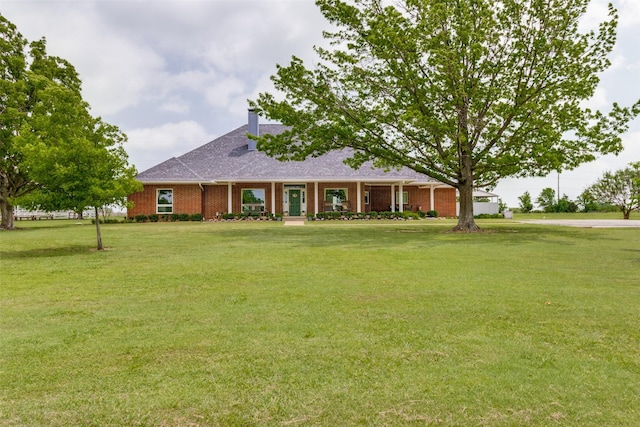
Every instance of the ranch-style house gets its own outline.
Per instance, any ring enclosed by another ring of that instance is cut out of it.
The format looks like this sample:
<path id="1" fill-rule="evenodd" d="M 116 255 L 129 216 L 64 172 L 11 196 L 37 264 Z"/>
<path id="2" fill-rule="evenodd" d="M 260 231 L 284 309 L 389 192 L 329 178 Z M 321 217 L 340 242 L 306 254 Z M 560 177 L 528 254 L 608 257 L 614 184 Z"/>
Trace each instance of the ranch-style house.
<path id="1" fill-rule="evenodd" d="M 249 110 L 248 123 L 181 156 L 169 159 L 139 174 L 137 178 L 143 185 L 143 191 L 130 195 L 129 199 L 134 205 L 128 211 L 128 216 L 159 214 L 201 214 L 205 220 L 218 219 L 225 213 L 281 214 L 287 216 L 302 216 L 330 211 L 369 212 L 436 211 L 439 216 L 456 216 L 456 192 L 454 188 L 406 168 L 386 171 L 366 163 L 356 171 L 342 162 L 349 154 L 348 150 L 336 151 L 303 161 L 279 161 L 257 150 L 255 141 L 248 139 L 246 135 L 277 134 L 286 130 L 285 126 L 277 124 L 259 124 L 257 114 Z"/>

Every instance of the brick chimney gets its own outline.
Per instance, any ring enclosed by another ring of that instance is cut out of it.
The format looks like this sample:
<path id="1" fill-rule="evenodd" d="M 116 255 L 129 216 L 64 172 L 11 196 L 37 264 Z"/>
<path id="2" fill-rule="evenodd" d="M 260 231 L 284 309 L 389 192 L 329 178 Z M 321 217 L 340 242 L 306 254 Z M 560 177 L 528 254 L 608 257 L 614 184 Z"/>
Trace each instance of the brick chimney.
<path id="1" fill-rule="evenodd" d="M 256 136 L 259 136 L 259 124 L 258 115 L 254 109 L 248 109 L 248 134 Z M 247 138 L 248 148 L 249 151 L 255 151 L 257 148 L 257 141 Z"/>

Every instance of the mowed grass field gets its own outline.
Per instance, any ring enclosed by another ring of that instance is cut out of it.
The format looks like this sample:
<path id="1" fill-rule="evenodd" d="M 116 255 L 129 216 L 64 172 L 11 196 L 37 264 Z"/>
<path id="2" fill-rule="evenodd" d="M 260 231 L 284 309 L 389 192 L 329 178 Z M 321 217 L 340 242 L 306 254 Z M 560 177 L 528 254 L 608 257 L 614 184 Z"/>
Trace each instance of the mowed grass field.
<path id="1" fill-rule="evenodd" d="M 112 224 L 102 226 L 106 251 L 95 252 L 95 227 L 83 221 L 42 221 L 18 223 L 22 230 L 0 233 L 0 425 L 13 426 L 331 426 L 335 425 L 578 426 L 636 426 L 640 421 L 640 229 L 589 229 L 521 224 L 504 220 L 477 221 L 488 232 L 470 235 L 448 233 L 453 221 L 422 221 L 398 222 L 315 222 L 302 227 L 284 227 L 281 222 Z"/>

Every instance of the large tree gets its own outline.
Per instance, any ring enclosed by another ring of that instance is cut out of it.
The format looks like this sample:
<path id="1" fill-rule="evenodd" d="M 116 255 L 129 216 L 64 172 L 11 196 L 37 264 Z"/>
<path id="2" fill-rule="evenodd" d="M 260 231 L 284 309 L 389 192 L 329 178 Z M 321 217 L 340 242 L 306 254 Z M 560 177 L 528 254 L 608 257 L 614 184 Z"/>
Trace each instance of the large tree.
<path id="1" fill-rule="evenodd" d="M 140 185 L 134 179 L 136 172 L 129 164 L 123 145 L 127 138 L 117 128 L 91 116 L 88 105 L 81 97 L 81 81 L 74 67 L 63 59 L 47 55 L 45 39 L 33 42 L 26 53 L 27 42 L 10 22 L 0 15 L 0 83 L 4 96 L 0 98 L 0 203 L 2 214 L 2 228 L 13 229 L 13 206 L 17 203 L 49 210 L 68 209 L 80 211 L 88 207 L 98 208 L 107 204 L 125 203 L 126 195 L 138 189 Z M 99 250 L 102 246 L 99 224 L 96 220 Z"/>
<path id="2" fill-rule="evenodd" d="M 610 5 L 608 21 L 601 23 L 597 31 L 580 32 L 579 23 L 590 0 L 401 0 L 394 2 L 379 0 L 316 0 L 317 5 L 336 31 L 324 33 L 332 48 L 315 47 L 319 60 L 311 69 L 295 56 L 287 67 L 278 65 L 272 80 L 283 96 L 264 93 L 251 105 L 264 115 L 291 127 L 281 135 L 264 135 L 258 138 L 260 149 L 282 160 L 298 160 L 347 147 L 355 149 L 349 164 L 355 168 L 370 160 L 380 167 L 408 167 L 457 188 L 460 198 L 460 214 L 456 231 L 478 231 L 473 218 L 473 188 L 494 186 L 500 178 L 544 175 L 576 166 L 594 159 L 597 153 L 618 153 L 622 148 L 620 136 L 627 128 L 627 123 L 640 112 L 640 102 L 627 109 L 614 104 L 607 114 L 584 107 L 599 83 L 598 74 L 610 65 L 607 55 L 616 43 L 617 12 Z"/>
<path id="3" fill-rule="evenodd" d="M 80 94 L 81 82 L 75 69 L 71 64 L 60 58 L 47 55 L 45 39 L 35 41 L 28 45 L 27 41 L 6 18 L 0 15 L 0 109 L 0 211 L 2 215 L 1 229 L 13 229 L 13 207 L 19 198 L 40 188 L 39 183 L 30 177 L 30 171 L 25 162 L 25 154 L 16 143 L 24 129 L 28 129 L 43 116 L 63 117 L 65 111 L 75 108 L 84 108 Z M 55 144 L 56 140 L 44 132 L 39 136 L 43 145 Z M 74 125 L 73 120 L 69 117 L 70 132 Z M 82 105 L 67 105 L 70 103 L 82 103 Z"/>
<path id="4" fill-rule="evenodd" d="M 586 190 L 598 203 L 612 205 L 617 207 L 623 214 L 623 219 L 629 219 L 631 211 L 636 210 L 640 210 L 640 162 L 630 164 L 627 168 L 612 172 L 607 172 L 590 187 Z"/>

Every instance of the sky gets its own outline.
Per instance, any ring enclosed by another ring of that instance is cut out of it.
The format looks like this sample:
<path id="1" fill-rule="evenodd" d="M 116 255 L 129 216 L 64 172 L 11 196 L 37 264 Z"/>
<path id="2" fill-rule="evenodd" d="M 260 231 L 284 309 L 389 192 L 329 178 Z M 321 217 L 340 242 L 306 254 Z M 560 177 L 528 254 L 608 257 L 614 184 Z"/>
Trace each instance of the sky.
<path id="1" fill-rule="evenodd" d="M 93 115 L 119 127 L 130 139 L 125 146 L 131 163 L 141 172 L 172 157 L 181 155 L 246 123 L 248 99 L 256 99 L 259 93 L 274 91 L 270 78 L 276 71 L 276 64 L 287 65 L 293 55 L 303 59 L 309 67 L 314 61 L 313 45 L 326 45 L 321 33 L 329 26 L 312 0 L 0 0 L 0 12 L 30 41 L 46 38 L 48 54 L 65 58 L 75 66 L 83 82 L 83 97 L 91 106 Z M 601 77 L 601 83 L 589 106 L 607 111 L 613 101 L 628 107 L 640 98 L 640 0 L 612 0 L 620 15 L 617 45 L 610 57 L 612 65 Z M 640 119 L 635 119 L 622 137 L 625 150 L 618 155 L 603 156 L 574 170 L 541 178 L 502 179 L 494 190 L 509 207 L 518 207 L 518 198 L 527 190 L 535 200 L 544 187 L 550 187 L 573 200 L 605 172 L 624 168 L 629 162 L 640 161 Z M 583 28 L 592 28 L 607 16 L 607 0 L 592 0 Z"/>

